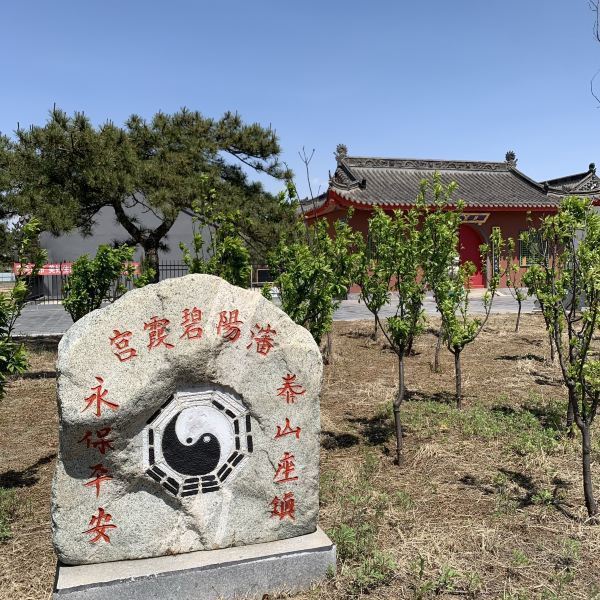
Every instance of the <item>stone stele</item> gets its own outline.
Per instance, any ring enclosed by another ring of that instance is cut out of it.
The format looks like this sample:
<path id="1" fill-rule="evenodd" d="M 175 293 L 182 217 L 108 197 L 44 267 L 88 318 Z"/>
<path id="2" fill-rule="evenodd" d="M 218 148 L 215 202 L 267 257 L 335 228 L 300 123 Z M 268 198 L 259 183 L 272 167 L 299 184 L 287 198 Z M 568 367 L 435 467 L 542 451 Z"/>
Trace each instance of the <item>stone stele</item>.
<path id="1" fill-rule="evenodd" d="M 60 343 L 57 367 L 60 426 L 60 451 L 52 492 L 53 543 L 59 559 L 66 564 L 83 564 L 169 555 L 273 541 L 315 532 L 318 516 L 321 355 L 309 332 L 256 292 L 235 287 L 212 275 L 190 275 L 131 291 L 111 305 L 87 315 L 71 327 Z"/>

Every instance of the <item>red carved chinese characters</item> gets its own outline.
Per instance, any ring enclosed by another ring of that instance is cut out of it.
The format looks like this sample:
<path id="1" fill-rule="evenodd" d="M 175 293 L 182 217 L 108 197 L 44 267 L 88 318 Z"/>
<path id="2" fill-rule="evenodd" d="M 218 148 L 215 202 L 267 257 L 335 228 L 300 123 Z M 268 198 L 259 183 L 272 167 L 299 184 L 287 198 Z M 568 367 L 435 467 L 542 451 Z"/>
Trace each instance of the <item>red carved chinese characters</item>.
<path id="1" fill-rule="evenodd" d="M 237 310 L 223 311 L 219 312 L 219 321 L 217 327 L 217 334 L 231 342 L 235 342 L 241 335 L 241 325 L 243 325 L 243 321 L 239 320 L 239 311 Z"/>
<path id="2" fill-rule="evenodd" d="M 298 476 L 293 475 L 295 471 L 294 455 L 285 451 L 283 456 L 280 460 L 275 474 L 274 481 L 276 483 L 284 483 L 298 480 Z"/>
<path id="3" fill-rule="evenodd" d="M 82 410 L 82 413 L 91 407 L 95 402 L 95 416 L 100 417 L 102 413 L 102 406 L 105 406 L 109 408 L 113 411 L 117 409 L 119 405 L 108 400 L 105 398 L 108 394 L 108 390 L 103 390 L 102 387 L 104 381 L 101 377 L 97 376 L 95 378 L 99 383 L 99 385 L 91 388 L 93 393 L 85 399 L 86 405 Z"/>
<path id="4" fill-rule="evenodd" d="M 248 350 L 255 342 L 256 346 L 256 352 L 264 356 L 266 356 L 274 346 L 274 340 L 273 336 L 277 333 L 269 324 L 265 327 L 256 324 L 250 333 L 252 340 L 247 346 Z"/>
<path id="5" fill-rule="evenodd" d="M 164 318 L 160 319 L 156 316 L 153 316 L 150 321 L 144 324 L 144 330 L 149 330 L 149 338 L 148 349 L 151 350 L 162 345 L 171 350 L 174 346 L 166 340 L 168 333 L 167 329 L 166 329 L 170 322 L 168 319 Z"/>
<path id="6" fill-rule="evenodd" d="M 112 439 L 106 439 L 111 431 L 111 427 L 106 427 L 96 431 L 96 440 L 92 440 L 92 431 L 86 431 L 82 439 L 77 442 L 81 443 L 85 443 L 87 448 L 93 447 L 99 451 L 103 456 L 107 450 L 111 450 L 115 449 L 112 445 L 113 441 Z"/>
<path id="7" fill-rule="evenodd" d="M 132 335 L 130 331 L 119 332 L 116 328 L 113 332 L 113 337 L 109 338 L 111 345 L 115 347 L 116 351 L 113 352 L 122 363 L 138 355 L 136 349 L 129 345 Z"/>
<path id="8" fill-rule="evenodd" d="M 182 311 L 182 321 L 181 325 L 184 329 L 184 331 L 180 338 L 194 339 L 201 338 L 203 331 L 202 327 L 199 325 L 202 318 L 202 311 L 196 307 L 190 309 L 187 308 Z"/>
<path id="9" fill-rule="evenodd" d="M 283 377 L 283 386 L 277 390 L 278 392 L 277 396 L 284 396 L 287 404 L 293 404 L 296 397 L 305 394 L 306 392 L 302 385 L 296 383 L 297 375 L 288 374 Z"/>
<path id="10" fill-rule="evenodd" d="M 288 483 L 296 481 L 300 478 L 296 474 L 295 455 L 288 451 L 285 451 L 282 458 L 279 460 L 273 480 L 277 484 Z M 277 395 L 285 398 L 287 404 L 294 404 L 296 397 L 306 394 L 306 391 L 303 386 L 296 381 L 297 377 L 295 374 L 288 373 L 282 377 L 283 385 L 277 389 Z M 295 518 L 295 498 L 291 492 L 286 492 L 281 499 L 276 496 L 271 503 L 272 508 L 271 517 L 278 516 L 281 521 L 284 517 Z M 294 435 L 298 441 L 300 439 L 301 427 L 292 427 L 289 417 L 285 417 L 285 426 L 276 425 L 276 431 L 274 439 L 279 439 L 286 436 Z"/>
<path id="11" fill-rule="evenodd" d="M 110 538 L 106 531 L 112 529 L 117 529 L 116 525 L 110 523 L 113 517 L 102 508 L 98 508 L 98 514 L 91 517 L 89 524 L 90 528 L 82 533 L 92 535 L 89 541 L 92 543 L 96 543 L 101 540 L 110 543 Z"/>
<path id="12" fill-rule="evenodd" d="M 282 498 L 276 496 L 271 503 L 272 510 L 271 511 L 271 517 L 279 517 L 279 520 L 283 520 L 286 516 L 293 520 L 295 519 L 295 501 L 293 493 L 287 491 Z"/>
<path id="13" fill-rule="evenodd" d="M 110 543 L 110 537 L 107 532 L 118 527 L 112 522 L 112 516 L 100 507 L 97 515 L 93 515 L 89 522 L 89 529 L 81 533 L 90 535 L 89 543 L 96 543 L 100 541 Z M 94 413 L 97 417 L 101 417 L 103 407 L 114 411 L 120 408 L 118 404 L 108 399 L 109 391 L 103 387 L 104 381 L 102 377 L 95 376 L 98 385 L 91 388 L 93 393 L 85 399 L 86 405 L 82 410 L 82 412 L 94 407 Z M 108 426 L 95 431 L 96 436 L 94 440 L 93 430 L 87 430 L 77 443 L 84 443 L 88 449 L 93 448 L 103 455 L 109 450 L 113 450 L 111 435 L 112 428 Z M 91 473 L 89 481 L 83 483 L 83 487 L 95 489 L 96 499 L 100 496 L 102 485 L 113 479 L 108 469 L 101 463 L 90 466 Z M 128 338 L 124 338 L 127 344 L 122 346 L 121 350 L 128 348 Z M 116 345 L 118 351 L 120 346 Z"/>
<path id="14" fill-rule="evenodd" d="M 274 439 L 277 439 L 287 435 L 294 434 L 297 440 L 300 438 L 301 427 L 297 427 L 294 429 L 291 427 L 289 418 L 286 418 L 284 427 L 277 425 L 277 431 L 275 435 Z"/>
<path id="15" fill-rule="evenodd" d="M 101 464 L 96 464 L 98 465 L 91 466 L 92 474 L 91 473 L 92 480 L 82 484 L 86 487 L 90 487 L 95 486 L 96 490 L 96 497 L 99 497 L 100 493 L 100 488 L 101 484 L 112 479 L 112 476 L 108 475 L 109 471 Z"/>

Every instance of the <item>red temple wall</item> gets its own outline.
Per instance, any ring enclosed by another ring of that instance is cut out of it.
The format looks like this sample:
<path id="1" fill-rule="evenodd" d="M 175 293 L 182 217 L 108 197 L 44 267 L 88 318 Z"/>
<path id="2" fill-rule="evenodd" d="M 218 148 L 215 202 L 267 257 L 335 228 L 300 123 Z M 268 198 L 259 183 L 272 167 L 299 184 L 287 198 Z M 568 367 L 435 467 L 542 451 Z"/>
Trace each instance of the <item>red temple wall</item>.
<path id="1" fill-rule="evenodd" d="M 516 242 L 515 255 L 518 261 L 520 255 L 519 248 L 519 235 L 532 226 L 537 226 L 542 218 L 553 213 L 549 211 L 538 211 L 529 213 L 525 210 L 482 210 L 470 212 L 489 212 L 490 214 L 486 222 L 480 225 L 472 224 L 466 225 L 479 233 L 483 243 L 488 242 L 493 227 L 500 227 L 504 239 L 512 237 Z M 368 228 L 368 221 L 373 211 L 369 210 L 356 210 L 348 222 L 354 229 L 361 232 L 366 239 Z M 347 208 L 337 208 L 325 215 L 331 226 L 336 221 L 347 216 Z M 526 267 L 520 267 L 518 275 L 520 278 L 526 270 Z M 503 277 L 500 287 L 506 287 L 506 281 Z M 357 287 L 353 285 L 352 292 L 360 291 Z M 502 268 L 506 267 L 504 262 Z"/>

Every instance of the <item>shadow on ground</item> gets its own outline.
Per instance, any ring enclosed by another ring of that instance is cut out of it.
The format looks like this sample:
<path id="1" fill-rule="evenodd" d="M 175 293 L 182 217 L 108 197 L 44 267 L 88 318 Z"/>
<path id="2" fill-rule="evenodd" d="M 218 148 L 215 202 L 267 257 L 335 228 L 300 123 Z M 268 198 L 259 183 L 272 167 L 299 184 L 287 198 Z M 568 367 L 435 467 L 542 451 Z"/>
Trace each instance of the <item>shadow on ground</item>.
<path id="1" fill-rule="evenodd" d="M 340 335 L 347 338 L 354 339 L 369 339 L 372 341 L 380 341 L 384 336 L 379 331 L 378 333 L 377 340 L 374 339 L 373 334 L 374 327 L 367 330 L 368 329 L 362 328 L 364 329 L 358 328 L 353 330 L 342 332 Z"/>
<path id="2" fill-rule="evenodd" d="M 349 421 L 360 428 L 360 434 L 369 445 L 378 445 L 386 443 L 393 434 L 393 425 L 389 419 L 384 415 L 376 415 L 369 418 L 350 418 Z"/>
<path id="3" fill-rule="evenodd" d="M 52 378 L 56 378 L 57 374 L 55 370 L 41 370 L 37 371 L 30 371 L 23 373 L 20 377 L 23 379 L 39 379 Z"/>
<path id="4" fill-rule="evenodd" d="M 544 504 L 552 507 L 571 520 L 578 521 L 578 517 L 567 509 L 571 506 L 563 501 L 562 494 L 571 487 L 571 483 L 558 477 L 552 478 L 553 489 L 550 496 L 544 497 L 544 490 L 537 485 L 531 476 L 518 471 L 502 468 L 498 470 L 514 488 L 510 493 L 518 508 L 522 509 L 534 505 Z M 508 491 L 497 485 L 487 484 L 478 480 L 476 476 L 465 474 L 459 480 L 462 484 L 476 489 L 487 495 L 506 495 Z"/>
<path id="5" fill-rule="evenodd" d="M 34 464 L 20 471 L 10 470 L 0 474 L 0 487 L 7 488 L 30 487 L 34 485 L 39 481 L 38 470 L 43 466 L 53 461 L 56 457 L 56 453 L 51 453 L 46 456 L 41 458 Z"/>
<path id="6" fill-rule="evenodd" d="M 354 434 L 343 432 L 321 431 L 321 446 L 327 450 L 346 448 L 353 446 L 359 443 L 359 437 Z"/>
<path id="7" fill-rule="evenodd" d="M 495 358 L 495 360 L 517 361 L 524 360 L 531 360 L 535 361 L 539 363 L 543 363 L 546 361 L 543 357 L 533 354 L 529 353 L 522 355 L 502 355 Z"/>

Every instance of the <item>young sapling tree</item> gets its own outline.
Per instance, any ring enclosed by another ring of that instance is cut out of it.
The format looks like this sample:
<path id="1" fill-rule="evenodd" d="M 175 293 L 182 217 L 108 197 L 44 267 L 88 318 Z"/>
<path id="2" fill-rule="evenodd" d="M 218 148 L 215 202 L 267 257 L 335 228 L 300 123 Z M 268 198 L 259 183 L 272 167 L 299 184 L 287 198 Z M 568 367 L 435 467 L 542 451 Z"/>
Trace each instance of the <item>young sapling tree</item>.
<path id="1" fill-rule="evenodd" d="M 441 334 L 448 349 L 454 356 L 455 376 L 455 395 L 457 408 L 462 408 L 462 375 L 461 354 L 465 347 L 476 339 L 488 320 L 499 283 L 499 273 L 492 269 L 492 273 L 487 272 L 488 288 L 483 297 L 484 315 L 482 319 L 469 316 L 470 292 L 470 278 L 474 273 L 474 265 L 467 261 L 456 268 L 459 256 L 459 231 L 462 215 L 462 203 L 457 203 L 456 208 L 452 208 L 451 196 L 456 188 L 455 184 L 443 185 L 437 173 L 431 184 L 434 197 L 423 223 L 423 245 L 425 259 L 423 265 L 426 281 L 433 293 L 437 308 L 441 316 Z M 502 252 L 504 243 L 499 229 L 495 228 L 492 233 L 490 244 L 481 246 L 482 262 L 487 265 L 492 247 L 498 254 Z"/>
<path id="2" fill-rule="evenodd" d="M 391 216 L 379 210 L 369 224 L 371 233 L 378 242 L 378 250 L 381 262 L 379 266 L 387 279 L 385 287 L 398 293 L 398 301 L 394 315 L 387 318 L 387 328 L 382 325 L 377 312 L 375 317 L 383 333 L 398 359 L 398 391 L 393 402 L 396 442 L 396 462 L 400 464 L 403 444 L 403 434 L 400 414 L 406 391 L 405 378 L 405 357 L 415 337 L 422 332 L 424 321 L 423 302 L 426 290 L 425 280 L 421 276 L 422 246 L 422 234 L 419 227 L 424 208 L 423 199 L 425 191 L 422 187 L 415 206 L 406 212 L 396 210 Z"/>
<path id="3" fill-rule="evenodd" d="M 383 259 L 382 251 L 385 247 L 384 241 L 388 236 L 387 228 L 391 222 L 382 210 L 377 208 L 373 216 L 368 222 L 369 239 L 367 243 L 361 236 L 358 241 L 357 256 L 358 254 L 355 282 L 361 289 L 360 296 L 366 307 L 373 314 L 374 322 L 373 339 L 376 341 L 379 327 L 378 316 L 381 309 L 390 299 L 389 277 Z"/>
<path id="4" fill-rule="evenodd" d="M 520 238 L 521 243 L 527 247 L 527 264 L 528 270 L 539 261 L 547 260 L 548 245 L 546 241 L 540 236 L 537 228 L 531 225 L 528 230 L 521 233 Z M 550 354 L 550 362 L 555 363 L 555 346 L 552 333 L 548 329 L 548 335 Z M 544 298 L 535 297 L 539 305 L 543 315 L 544 310 L 542 305 Z M 569 406 L 568 428 L 573 425 L 573 421 Z M 527 279 L 523 276 L 523 283 L 527 288 L 530 295 L 530 287 Z"/>
<path id="5" fill-rule="evenodd" d="M 334 313 L 353 282 L 358 256 L 355 252 L 361 234 L 354 231 L 346 221 L 337 220 L 330 235 L 328 222 L 324 219 L 318 219 L 311 227 L 299 222 L 294 236 L 289 239 L 283 239 L 272 254 L 269 261 L 270 269 L 274 277 L 273 283 L 279 290 L 282 309 L 297 323 L 307 328 L 311 333 L 319 346 L 324 335 L 331 331 Z M 325 360 L 331 360 L 331 345 L 327 344 Z M 264 288 L 264 294 L 269 298 L 271 293 L 269 288 Z M 352 215 L 349 210 L 348 218 Z"/>
<path id="6" fill-rule="evenodd" d="M 504 257 L 505 263 L 504 274 L 507 288 L 518 305 L 517 317 L 515 327 L 515 332 L 519 332 L 523 302 L 528 298 L 527 288 L 522 283 L 522 278 L 520 274 L 520 265 L 515 252 L 516 246 L 515 240 L 510 237 L 506 241 L 506 256 Z"/>
<path id="7" fill-rule="evenodd" d="M 183 256 L 183 260 L 191 274 L 198 273 L 214 274 L 221 277 L 233 285 L 246 288 L 250 285 L 251 265 L 250 251 L 239 232 L 242 216 L 239 210 L 223 211 L 217 201 L 217 191 L 211 184 L 209 178 L 202 176 L 199 180 L 201 190 L 198 201 L 193 203 L 192 234 L 191 250 L 182 241 L 179 245 Z M 203 237 L 203 231 L 209 238 L 207 257 L 204 251 L 205 241 Z"/>
<path id="8" fill-rule="evenodd" d="M 592 427 L 600 402 L 600 351 L 598 340 L 600 301 L 600 216 L 594 209 L 590 200 L 577 197 L 567 197 L 562 201 L 557 214 L 545 218 L 538 229 L 525 233 L 525 241 L 538 244 L 538 261 L 528 269 L 524 279 L 530 294 L 536 296 L 539 301 L 546 326 L 552 336 L 564 383 L 568 392 L 569 414 L 581 434 L 582 450 L 582 475 L 585 504 L 590 522 L 599 522 L 599 509 L 594 494 L 591 469 L 592 463 Z"/>

